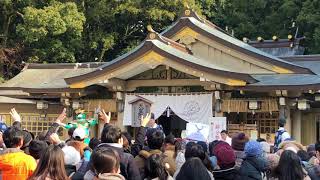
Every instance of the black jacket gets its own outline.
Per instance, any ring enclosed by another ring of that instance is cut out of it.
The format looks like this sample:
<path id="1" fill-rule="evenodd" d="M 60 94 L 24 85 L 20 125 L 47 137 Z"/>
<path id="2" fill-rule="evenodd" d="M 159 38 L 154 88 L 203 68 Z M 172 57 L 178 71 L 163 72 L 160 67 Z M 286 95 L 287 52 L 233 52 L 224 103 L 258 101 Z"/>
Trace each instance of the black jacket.
<path id="1" fill-rule="evenodd" d="M 76 166 L 72 165 L 65 165 L 65 171 L 66 169 L 67 176 L 69 176 L 75 173 L 76 171 Z"/>
<path id="2" fill-rule="evenodd" d="M 212 172 L 213 174 L 214 179 L 217 180 L 240 180 L 238 169 L 237 171 L 235 168 L 232 168 L 228 169 L 223 169 L 215 170 Z"/>
<path id="3" fill-rule="evenodd" d="M 140 180 L 141 178 L 138 167 L 135 165 L 134 158 L 132 155 L 124 152 L 123 148 L 113 146 L 109 143 L 103 143 L 97 146 L 99 147 L 103 146 L 105 147 L 109 147 L 117 151 L 120 157 L 120 174 L 124 176 L 127 180 Z M 107 124 L 105 124 L 103 129 L 111 127 L 113 125 Z"/>
<path id="4" fill-rule="evenodd" d="M 112 146 L 107 143 L 103 143 L 99 145 L 99 147 L 103 146 L 105 147 L 109 147 L 117 151 L 120 157 L 120 174 L 124 176 L 127 180 L 139 180 L 141 179 L 140 175 L 139 170 L 135 164 L 134 159 L 132 155 L 124 152 L 123 149 L 124 148 L 120 148 Z"/>
<path id="5" fill-rule="evenodd" d="M 239 172 L 241 177 L 241 180 L 261 180 L 263 179 L 263 175 L 266 169 L 266 160 L 265 160 L 261 157 L 246 157 L 242 163 L 241 167 Z"/>

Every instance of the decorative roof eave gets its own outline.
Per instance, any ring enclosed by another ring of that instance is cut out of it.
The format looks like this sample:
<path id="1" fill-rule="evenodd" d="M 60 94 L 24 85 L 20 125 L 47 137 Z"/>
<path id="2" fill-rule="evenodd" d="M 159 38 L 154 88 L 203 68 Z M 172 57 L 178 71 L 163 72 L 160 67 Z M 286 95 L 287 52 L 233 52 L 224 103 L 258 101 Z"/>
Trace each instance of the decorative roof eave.
<path id="1" fill-rule="evenodd" d="M 85 86 L 81 82 L 97 77 L 101 76 L 109 71 L 113 70 L 127 63 L 129 63 L 135 60 L 139 57 L 145 54 L 150 51 L 154 51 L 162 56 L 172 60 L 179 63 L 195 68 L 208 73 L 218 75 L 224 77 L 230 78 L 230 84 L 236 84 L 236 80 L 240 80 L 246 83 L 254 83 L 258 81 L 252 77 L 248 74 L 238 73 L 217 69 L 212 68 L 197 64 L 186 60 L 173 54 L 166 51 L 166 49 L 162 49 L 155 44 L 153 40 L 157 40 L 168 45 L 169 45 L 173 42 L 166 41 L 168 40 L 157 33 L 152 32 L 146 37 L 148 37 L 142 44 L 132 51 L 127 53 L 124 55 L 98 68 L 94 71 L 89 73 L 78 76 L 67 78 L 65 78 L 66 83 L 73 86 L 71 87 L 80 87 Z M 177 51 L 182 52 L 184 51 L 178 49 L 171 46 L 173 48 Z M 185 52 L 184 55 L 192 56 Z"/>
<path id="2" fill-rule="evenodd" d="M 291 47 L 291 45 L 297 46 L 295 45 L 300 45 L 300 41 L 301 41 L 305 39 L 305 37 L 299 37 L 301 38 L 285 39 L 272 40 L 254 41 L 248 41 L 248 44 L 256 48 L 276 48 L 287 47 Z"/>
<path id="3" fill-rule="evenodd" d="M 220 30 L 222 29 L 218 29 L 214 27 L 210 26 L 202 20 L 194 12 L 192 13 L 184 13 L 184 16 L 180 17 L 173 25 L 163 32 L 161 34 L 166 37 L 170 38 L 172 37 L 183 29 L 185 28 L 189 28 L 197 33 L 198 33 L 213 40 L 226 46 L 237 51 L 247 54 L 257 59 L 261 60 L 265 62 L 274 64 L 282 69 L 288 69 L 294 73 L 305 74 L 316 74 L 310 70 L 310 69 L 298 66 L 282 60 L 276 57 L 272 58 L 270 56 L 272 55 L 266 56 L 262 54 L 266 54 L 265 53 L 261 51 L 261 54 L 255 52 L 236 45 L 227 41 L 226 40 L 216 36 L 195 24 L 191 20 L 191 18 L 193 18 L 201 23 L 210 27 L 214 30 L 218 30 L 220 32 L 224 32 Z M 259 52 L 261 50 L 255 49 Z"/>
<path id="4" fill-rule="evenodd" d="M 36 100 L 22 99 L 18 98 L 14 98 L 6 96 L 0 96 L 0 104 L 36 104 L 37 102 Z"/>
<path id="5" fill-rule="evenodd" d="M 314 54 L 310 55 L 300 55 L 288 56 L 278 57 L 280 58 L 287 61 L 291 62 L 302 61 L 320 61 L 320 54 Z"/>
<path id="6" fill-rule="evenodd" d="M 134 99 L 128 102 L 128 104 L 132 104 L 138 101 L 142 101 L 146 102 L 150 104 L 153 104 L 153 102 L 147 99 L 142 97 L 143 96 L 136 95 L 136 99 Z"/>
<path id="7" fill-rule="evenodd" d="M 0 87 L 0 90 L 19 90 L 28 93 L 61 93 L 65 92 L 76 93 L 83 92 L 83 89 L 69 88 L 42 88 L 44 89 L 36 88 L 31 88 L 15 87 Z"/>
<path id="8" fill-rule="evenodd" d="M 320 88 L 320 83 L 316 83 L 318 84 L 313 84 L 295 85 L 264 85 L 266 86 L 260 85 L 249 85 L 244 87 L 242 86 L 234 87 L 232 88 L 240 90 L 253 91 L 266 92 L 272 90 L 287 90 L 302 91 L 315 90 L 319 90 Z"/>

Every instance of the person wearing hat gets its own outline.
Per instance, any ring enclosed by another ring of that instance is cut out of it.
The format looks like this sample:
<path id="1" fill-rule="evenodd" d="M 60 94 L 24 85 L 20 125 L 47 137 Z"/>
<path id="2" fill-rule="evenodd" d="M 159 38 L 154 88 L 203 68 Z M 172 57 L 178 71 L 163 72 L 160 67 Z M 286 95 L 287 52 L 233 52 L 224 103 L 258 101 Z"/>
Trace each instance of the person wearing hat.
<path id="1" fill-rule="evenodd" d="M 214 179 L 217 180 L 231 180 L 238 179 L 239 174 L 237 170 L 235 169 L 235 165 L 236 157 L 234 151 L 230 145 L 227 142 L 221 141 L 220 142 L 216 144 L 213 148 L 213 153 L 215 156 L 217 160 L 217 165 L 218 163 L 219 168 L 214 170 L 213 173 Z"/>
<path id="2" fill-rule="evenodd" d="M 86 131 L 82 128 L 76 128 L 74 131 L 72 136 L 74 140 L 82 142 L 84 142 L 84 140 L 86 137 Z"/>
<path id="3" fill-rule="evenodd" d="M 77 151 L 74 147 L 70 146 L 64 146 L 62 149 L 62 150 L 64 153 L 65 168 L 68 176 L 71 177 L 77 172 L 77 167 L 79 164 L 81 160 L 80 152 Z"/>
<path id="4" fill-rule="evenodd" d="M 245 157 L 244 148 L 247 141 L 248 143 L 249 139 L 244 133 L 237 133 L 232 137 L 232 141 L 231 145 L 233 150 L 234 150 L 236 157 L 236 164 L 235 168 L 239 170 L 242 162 Z"/>
<path id="5" fill-rule="evenodd" d="M 267 165 L 266 161 L 263 157 L 263 150 L 261 145 L 259 142 L 251 140 L 252 141 L 247 142 L 245 146 L 244 150 L 246 157 L 242 163 L 239 172 L 242 180 L 262 180 L 262 174 L 266 171 Z"/>

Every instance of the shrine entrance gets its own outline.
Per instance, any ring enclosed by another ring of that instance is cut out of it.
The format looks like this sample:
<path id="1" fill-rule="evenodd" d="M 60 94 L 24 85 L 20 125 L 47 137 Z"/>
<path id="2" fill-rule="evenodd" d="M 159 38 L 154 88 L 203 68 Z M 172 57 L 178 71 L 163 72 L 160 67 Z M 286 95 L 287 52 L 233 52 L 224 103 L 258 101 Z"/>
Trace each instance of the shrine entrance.
<path id="1" fill-rule="evenodd" d="M 186 127 L 187 121 L 183 120 L 172 111 L 171 111 L 169 107 L 157 120 L 157 123 L 161 125 L 162 125 L 165 135 L 169 135 L 171 132 L 176 138 L 180 138 L 181 136 L 181 132 L 186 129 Z"/>

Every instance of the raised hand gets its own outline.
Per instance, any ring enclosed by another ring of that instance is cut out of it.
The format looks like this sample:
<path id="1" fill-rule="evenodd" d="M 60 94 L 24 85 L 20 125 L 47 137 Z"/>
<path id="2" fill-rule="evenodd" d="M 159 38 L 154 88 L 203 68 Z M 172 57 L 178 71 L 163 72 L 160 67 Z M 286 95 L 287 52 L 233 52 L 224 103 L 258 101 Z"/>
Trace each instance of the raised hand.
<path id="1" fill-rule="evenodd" d="M 10 114 L 14 121 L 18 121 L 21 122 L 21 117 L 20 116 L 15 109 L 16 108 L 12 108 L 10 112 Z"/>
<path id="2" fill-rule="evenodd" d="M 64 119 L 65 119 L 67 115 L 66 114 L 66 108 L 64 108 L 62 112 L 57 118 L 55 122 L 59 124 L 61 124 Z"/>
<path id="3" fill-rule="evenodd" d="M 142 127 L 146 127 L 146 126 L 149 122 L 151 118 L 151 113 L 147 113 L 145 117 L 141 116 L 141 125 Z"/>
<path id="4" fill-rule="evenodd" d="M 55 145 L 62 143 L 61 142 L 60 138 L 59 138 L 58 134 L 54 133 L 52 134 L 51 134 L 49 138 L 51 143 Z"/>
<path id="5" fill-rule="evenodd" d="M 99 119 L 104 121 L 104 123 L 110 123 L 111 117 L 111 112 L 107 112 L 109 113 L 107 115 L 106 112 L 102 109 L 99 113 Z"/>

